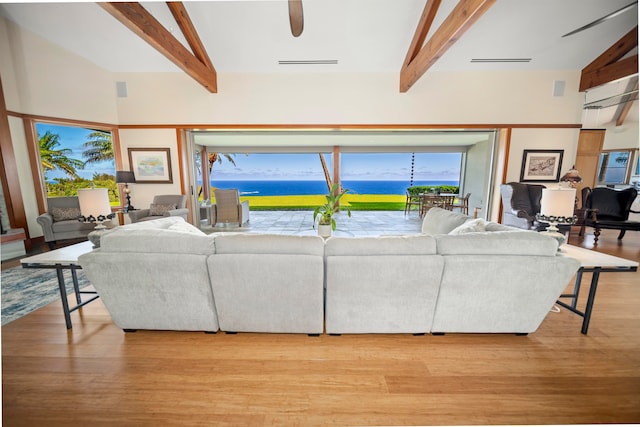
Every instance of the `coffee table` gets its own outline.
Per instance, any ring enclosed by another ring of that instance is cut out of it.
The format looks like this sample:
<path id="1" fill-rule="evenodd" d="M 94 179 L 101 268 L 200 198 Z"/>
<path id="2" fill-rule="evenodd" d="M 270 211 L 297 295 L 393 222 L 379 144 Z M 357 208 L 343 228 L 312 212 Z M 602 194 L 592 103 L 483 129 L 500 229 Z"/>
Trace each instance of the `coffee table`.
<path id="1" fill-rule="evenodd" d="M 58 285 L 67 329 L 71 329 L 72 325 L 70 313 L 91 302 L 99 298 L 96 291 L 81 291 L 79 288 L 76 270 L 81 268 L 77 261 L 79 256 L 92 251 L 93 245 L 91 242 L 87 241 L 25 258 L 20 260 L 23 268 L 55 269 L 57 273 Z M 72 277 L 77 306 L 69 307 L 64 276 L 64 270 L 70 270 Z M 81 294 L 92 294 L 94 296 L 85 301 L 82 301 Z"/>
<path id="2" fill-rule="evenodd" d="M 639 263 L 635 261 L 625 259 L 571 245 L 561 245 L 559 255 L 573 258 L 580 261 L 580 267 L 576 274 L 576 279 L 573 294 L 562 294 L 559 298 L 571 298 L 571 305 L 559 300 L 558 299 L 557 304 L 584 318 L 581 330 L 582 334 L 587 334 L 599 279 L 600 273 L 621 272 L 633 272 L 637 271 Z M 583 273 L 586 272 L 592 274 L 586 306 L 584 312 L 577 309 L 577 301 L 579 294 Z"/>

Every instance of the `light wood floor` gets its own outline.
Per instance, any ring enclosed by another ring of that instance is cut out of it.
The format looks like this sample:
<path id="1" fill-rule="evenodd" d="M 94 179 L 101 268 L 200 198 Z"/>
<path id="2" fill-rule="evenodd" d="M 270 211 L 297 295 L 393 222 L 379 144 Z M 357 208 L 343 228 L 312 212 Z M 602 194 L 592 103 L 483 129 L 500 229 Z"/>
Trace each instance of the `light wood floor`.
<path id="1" fill-rule="evenodd" d="M 303 425 L 432 425 L 640 423 L 640 273 L 603 273 L 588 336 L 580 333 L 581 318 L 569 312 L 550 313 L 537 332 L 528 336 L 453 334 L 442 336 L 380 335 L 319 336 L 267 334 L 209 335 L 200 333 L 142 331 L 126 334 L 116 328 L 99 300 L 72 314 L 74 329 L 67 332 L 58 301 L 2 328 L 3 426 L 106 425 L 111 426 L 174 425 Z M 640 233 L 629 232 L 619 246 L 614 231 L 602 234 L 597 250 L 632 259 L 640 259 Z M 592 233 L 583 241 L 572 235 L 572 243 L 592 248 Z"/>

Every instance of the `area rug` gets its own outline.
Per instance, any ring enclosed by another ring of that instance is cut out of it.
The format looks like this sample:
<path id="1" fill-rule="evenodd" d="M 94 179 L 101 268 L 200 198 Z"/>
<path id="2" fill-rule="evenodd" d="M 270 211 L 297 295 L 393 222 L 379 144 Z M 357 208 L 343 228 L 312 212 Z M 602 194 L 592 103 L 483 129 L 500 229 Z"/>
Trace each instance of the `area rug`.
<path id="1" fill-rule="evenodd" d="M 1 272 L 0 278 L 1 292 L 1 324 L 5 325 L 42 307 L 60 299 L 57 275 L 55 269 L 28 269 L 20 267 L 14 267 Z M 68 294 L 73 293 L 73 285 L 70 271 L 64 271 L 65 279 Z M 78 283 L 81 288 L 88 286 L 89 282 L 81 270 L 77 270 Z"/>

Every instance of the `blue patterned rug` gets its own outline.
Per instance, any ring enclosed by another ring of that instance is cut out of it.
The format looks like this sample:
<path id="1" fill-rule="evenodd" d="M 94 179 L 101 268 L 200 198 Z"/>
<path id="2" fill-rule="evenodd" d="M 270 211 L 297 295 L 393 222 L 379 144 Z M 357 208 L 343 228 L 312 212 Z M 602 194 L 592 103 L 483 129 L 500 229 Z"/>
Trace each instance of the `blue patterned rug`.
<path id="1" fill-rule="evenodd" d="M 1 324 L 4 325 L 30 313 L 35 310 L 60 299 L 57 275 L 55 269 L 28 269 L 20 267 L 14 267 L 1 272 L 0 280 L 1 288 Z M 71 276 L 71 272 L 67 270 L 64 274 L 68 294 L 73 293 L 73 286 Z M 89 283 L 81 270 L 77 270 L 78 281 L 80 288 L 87 287 Z"/>

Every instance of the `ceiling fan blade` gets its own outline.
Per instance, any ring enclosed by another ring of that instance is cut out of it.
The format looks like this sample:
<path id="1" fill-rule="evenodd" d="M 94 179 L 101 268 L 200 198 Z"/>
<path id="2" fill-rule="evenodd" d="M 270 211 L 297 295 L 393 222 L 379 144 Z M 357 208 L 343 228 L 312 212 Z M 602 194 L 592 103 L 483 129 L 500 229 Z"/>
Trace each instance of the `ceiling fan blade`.
<path id="1" fill-rule="evenodd" d="M 294 37 L 298 37 L 302 33 L 304 26 L 303 11 L 302 0 L 288 0 L 289 13 L 289 17 L 291 30 Z"/>
<path id="2" fill-rule="evenodd" d="M 639 2 L 635 1 L 634 2 L 621 8 L 584 26 L 570 32 L 561 37 L 566 37 L 577 33 L 587 29 L 595 26 L 623 13 L 631 8 Z"/>

